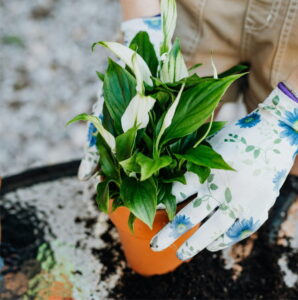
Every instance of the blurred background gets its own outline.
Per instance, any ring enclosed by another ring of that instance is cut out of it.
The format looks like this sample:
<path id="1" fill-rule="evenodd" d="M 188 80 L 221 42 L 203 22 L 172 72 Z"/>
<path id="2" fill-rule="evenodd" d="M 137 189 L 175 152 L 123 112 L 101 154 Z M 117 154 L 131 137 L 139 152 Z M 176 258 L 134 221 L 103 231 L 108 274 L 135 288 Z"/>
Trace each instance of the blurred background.
<path id="1" fill-rule="evenodd" d="M 0 206 L 1 227 L 0 284 L 0 298 L 9 300 L 28 299 L 64 300 L 77 299 L 241 299 L 298 299 L 298 221 L 297 180 L 289 176 L 270 219 L 257 234 L 233 247 L 217 253 L 203 251 L 188 264 L 184 264 L 174 272 L 166 275 L 145 278 L 132 272 L 126 264 L 119 242 L 118 235 L 106 215 L 99 212 L 94 201 L 95 182 L 82 183 L 74 177 L 54 180 L 24 188 L 18 188 L 1 195 Z M 120 21 L 120 9 L 118 0 L 0 0 L 0 177 L 5 177 L 36 167 L 82 158 L 86 127 L 82 122 L 65 128 L 65 123 L 78 113 L 89 112 L 97 97 L 98 81 L 95 71 L 104 71 L 107 52 L 99 47 L 92 54 L 91 43 L 101 40 L 115 40 L 118 36 Z"/>
<path id="2" fill-rule="evenodd" d="M 103 40 L 112 40 L 118 33 L 120 21 L 120 9 L 118 0 L 90 0 L 86 1 L 74 0 L 0 0 L 0 146 L 0 176 L 11 174 L 31 167 L 68 160 L 81 157 L 85 138 L 85 125 L 81 124 L 65 127 L 66 122 L 78 113 L 85 112 L 90 112 L 92 105 L 95 101 L 98 88 L 98 81 L 95 71 L 104 69 L 105 56 L 108 52 L 98 47 L 94 53 L 91 52 L 91 44 L 96 41 Z"/>

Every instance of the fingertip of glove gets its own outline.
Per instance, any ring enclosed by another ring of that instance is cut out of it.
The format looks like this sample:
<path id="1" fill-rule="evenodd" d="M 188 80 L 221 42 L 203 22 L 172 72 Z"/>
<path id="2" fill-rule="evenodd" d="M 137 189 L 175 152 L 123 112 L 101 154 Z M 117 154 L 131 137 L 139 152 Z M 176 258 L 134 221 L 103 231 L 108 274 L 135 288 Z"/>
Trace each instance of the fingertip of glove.
<path id="1" fill-rule="evenodd" d="M 157 252 L 163 249 L 159 249 L 158 242 L 157 244 L 158 240 L 158 236 L 157 235 L 153 237 L 150 242 L 150 247 L 152 251 Z"/>

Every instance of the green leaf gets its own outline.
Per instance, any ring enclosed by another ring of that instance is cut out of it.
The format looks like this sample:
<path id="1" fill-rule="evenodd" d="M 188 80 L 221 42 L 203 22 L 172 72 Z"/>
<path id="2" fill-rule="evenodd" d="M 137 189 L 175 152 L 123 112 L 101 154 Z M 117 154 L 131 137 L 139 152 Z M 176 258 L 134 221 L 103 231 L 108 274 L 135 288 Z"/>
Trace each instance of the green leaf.
<path id="1" fill-rule="evenodd" d="M 135 173 L 140 172 L 140 167 L 136 161 L 137 153 L 134 153 L 132 156 L 127 159 L 120 162 L 119 163 L 122 167 L 127 175 L 130 175 L 130 173 Z"/>
<path id="2" fill-rule="evenodd" d="M 189 68 L 188 69 L 189 72 L 194 70 L 200 67 L 201 65 L 202 67 L 202 63 L 198 63 Z"/>
<path id="3" fill-rule="evenodd" d="M 110 114 L 107 108 L 106 103 L 103 103 L 103 110 L 102 115 L 103 113 L 102 123 L 105 129 L 106 129 L 114 136 L 118 135 L 117 134 L 115 130 L 115 125 L 113 119 L 112 119 Z"/>
<path id="4" fill-rule="evenodd" d="M 170 94 L 168 92 L 160 91 L 156 93 L 151 95 L 151 97 L 152 97 L 157 100 L 157 102 L 162 109 L 162 111 L 164 111 L 166 110 L 166 106 L 170 99 Z"/>
<path id="5" fill-rule="evenodd" d="M 163 144 L 173 139 L 183 137 L 195 131 L 207 121 L 218 104 L 227 89 L 236 79 L 240 78 L 243 74 L 240 75 L 233 75 L 225 78 L 219 79 L 206 78 L 195 86 L 190 88 L 183 93 L 180 100 L 171 124 L 166 130 L 162 138 Z"/>
<path id="6" fill-rule="evenodd" d="M 245 151 L 248 152 L 249 152 L 255 149 L 255 146 L 251 145 L 250 145 L 246 147 Z"/>
<path id="7" fill-rule="evenodd" d="M 115 139 L 113 135 L 108 131 L 106 130 L 102 124 L 101 120 L 96 116 L 85 114 L 87 113 L 83 113 L 76 116 L 66 124 L 68 125 L 77 121 L 88 121 L 92 123 L 97 130 L 99 134 L 104 140 L 108 146 L 109 146 L 113 153 L 115 152 Z"/>
<path id="8" fill-rule="evenodd" d="M 198 198 L 194 200 L 193 203 L 193 207 L 195 208 L 200 206 L 202 202 L 202 198 Z"/>
<path id="9" fill-rule="evenodd" d="M 213 190 L 217 190 L 218 188 L 219 187 L 215 184 L 213 183 L 210 185 L 210 189 Z"/>
<path id="10" fill-rule="evenodd" d="M 132 213 L 129 214 L 128 222 L 128 226 L 132 234 L 133 232 L 134 234 L 134 222 L 136 218 L 136 216 Z"/>
<path id="11" fill-rule="evenodd" d="M 128 159 L 132 154 L 134 148 L 137 132 L 137 127 L 133 127 L 130 129 L 116 138 L 116 156 L 118 160 L 118 161 L 122 161 Z"/>
<path id="12" fill-rule="evenodd" d="M 194 148 L 191 149 L 186 152 L 186 154 L 175 154 L 179 159 L 182 158 L 196 165 L 210 168 L 219 169 L 231 170 L 235 171 L 234 169 L 225 162 L 221 155 L 212 149 L 212 148 L 205 145 L 199 145 L 198 147 Z"/>
<path id="13" fill-rule="evenodd" d="M 122 133 L 121 118 L 132 98 L 136 95 L 136 81 L 133 76 L 115 62 L 109 59 L 109 63 L 107 71 L 105 75 L 103 87 L 103 91 L 106 105 L 109 112 L 115 124 L 116 130 L 118 133 Z"/>
<path id="14" fill-rule="evenodd" d="M 220 121 L 213 121 L 210 130 L 206 138 L 211 136 L 213 135 L 222 129 L 227 123 L 228 122 Z M 204 135 L 204 134 L 207 130 L 209 126 L 209 123 L 206 123 L 200 127 L 197 132 L 197 138 Z"/>
<path id="15" fill-rule="evenodd" d="M 108 214 L 110 196 L 109 195 L 109 185 L 110 181 L 108 180 L 104 180 L 106 181 L 100 182 L 97 186 L 97 190 L 96 201 L 99 209 L 104 212 Z"/>
<path id="16" fill-rule="evenodd" d="M 158 199 L 158 203 L 163 203 L 165 206 L 168 217 L 170 221 L 173 220 L 174 217 L 176 213 L 177 206 L 176 202 L 176 198 L 171 192 L 172 188 L 172 184 L 160 184 L 159 187 Z"/>
<path id="17" fill-rule="evenodd" d="M 197 131 L 180 139 L 174 143 L 170 145 L 172 152 L 177 153 L 183 153 L 188 149 L 194 146 L 197 141 L 202 137 L 204 136 L 206 132 L 209 127 L 210 123 L 206 123 L 200 127 Z M 220 130 L 225 126 L 226 122 L 222 122 L 216 121 L 214 122 L 213 122 L 206 138 L 207 138 L 213 135 Z"/>
<path id="18" fill-rule="evenodd" d="M 123 201 L 119 198 L 117 198 L 113 200 L 112 203 L 112 212 L 116 210 L 117 208 L 122 206 L 124 205 Z"/>
<path id="19" fill-rule="evenodd" d="M 232 197 L 231 190 L 229 188 L 226 188 L 225 191 L 225 199 L 228 204 L 232 199 Z"/>
<path id="20" fill-rule="evenodd" d="M 152 178 L 145 181 L 140 182 L 134 178 L 125 178 L 122 182 L 120 188 L 120 194 L 123 201 L 125 205 L 135 216 L 141 220 L 146 224 L 152 229 L 152 227 L 156 211 L 157 201 L 157 189 L 154 181 Z"/>
<path id="21" fill-rule="evenodd" d="M 190 162 L 187 162 L 187 170 L 194 173 L 198 175 L 201 184 L 202 184 L 206 181 L 209 176 L 211 172 L 210 168 L 206 167 L 199 166 Z"/>
<path id="22" fill-rule="evenodd" d="M 172 176 L 164 177 L 164 175 L 161 179 L 160 177 L 161 182 L 168 183 L 179 182 L 183 184 L 186 184 L 186 179 L 184 173 L 180 172 L 176 172 L 172 174 L 170 175 Z"/>
<path id="23" fill-rule="evenodd" d="M 156 75 L 158 64 L 158 60 L 155 52 L 154 47 L 150 41 L 150 39 L 148 33 L 140 30 L 131 42 L 129 47 L 135 50 L 144 60 L 147 64 L 153 76 L 157 76 Z"/>
<path id="24" fill-rule="evenodd" d="M 224 72 L 219 74 L 218 76 L 219 78 L 223 78 L 230 75 L 237 74 L 243 72 L 249 68 L 245 65 L 236 65 Z"/>
<path id="25" fill-rule="evenodd" d="M 102 137 L 98 134 L 97 141 L 97 147 L 99 154 L 99 163 L 103 174 L 109 178 L 114 178 L 117 182 L 119 178 L 119 173 L 117 165 L 113 158 L 113 156 L 109 148 L 106 144 Z"/>
<path id="26" fill-rule="evenodd" d="M 148 157 L 141 153 L 138 153 L 137 157 L 136 158 L 136 162 L 140 165 L 141 169 L 141 181 L 143 181 L 147 179 L 153 175 L 154 173 L 167 166 L 171 164 L 172 160 L 173 159 L 169 156 L 163 156 L 158 158 L 152 159 Z"/>
<path id="27" fill-rule="evenodd" d="M 103 82 L 104 82 L 105 75 L 102 73 L 98 71 L 96 71 L 96 73 L 99 79 Z"/>

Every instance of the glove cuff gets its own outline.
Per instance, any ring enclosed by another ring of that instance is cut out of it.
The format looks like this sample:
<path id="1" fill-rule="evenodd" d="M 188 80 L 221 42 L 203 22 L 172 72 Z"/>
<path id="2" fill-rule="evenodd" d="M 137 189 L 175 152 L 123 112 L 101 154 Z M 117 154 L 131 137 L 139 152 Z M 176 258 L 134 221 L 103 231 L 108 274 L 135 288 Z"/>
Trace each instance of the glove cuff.
<path id="1" fill-rule="evenodd" d="M 157 55 L 159 55 L 159 48 L 163 38 L 161 22 L 161 16 L 159 15 L 157 16 L 145 18 L 139 18 L 133 19 L 126 21 L 121 24 L 121 31 L 123 32 L 124 36 L 124 43 L 127 47 L 129 45 L 131 41 L 139 31 L 143 31 L 147 32 L 150 38 L 150 40 L 154 47 Z"/>
<path id="2" fill-rule="evenodd" d="M 260 112 L 265 111 L 269 112 L 275 116 L 279 121 L 284 123 L 288 126 L 297 131 L 297 141 L 298 139 L 298 100 L 294 93 L 290 91 L 284 83 L 279 83 L 277 87 L 273 90 L 264 102 L 259 105 Z"/>

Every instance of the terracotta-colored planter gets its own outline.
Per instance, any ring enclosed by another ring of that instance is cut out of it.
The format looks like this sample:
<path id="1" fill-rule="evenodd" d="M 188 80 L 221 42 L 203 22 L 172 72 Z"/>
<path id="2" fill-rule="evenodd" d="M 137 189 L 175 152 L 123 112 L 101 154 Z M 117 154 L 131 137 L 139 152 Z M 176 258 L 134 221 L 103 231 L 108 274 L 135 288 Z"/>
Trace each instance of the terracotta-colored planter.
<path id="1" fill-rule="evenodd" d="M 109 215 L 112 221 L 117 228 L 128 265 L 136 272 L 142 275 L 148 276 L 162 274 L 172 271 L 182 264 L 182 261 L 176 257 L 176 252 L 183 242 L 191 236 L 198 227 L 198 225 L 183 235 L 173 244 L 168 248 L 160 252 L 155 252 L 150 249 L 150 241 L 155 234 L 168 223 L 168 218 L 165 210 L 159 210 L 157 211 L 152 231 L 148 226 L 138 219 L 137 218 L 134 224 L 134 235 L 128 228 L 127 222 L 129 215 L 129 210 L 125 207 L 120 207 L 110 214 Z M 178 206 L 178 211 L 187 204 L 185 203 Z"/>

